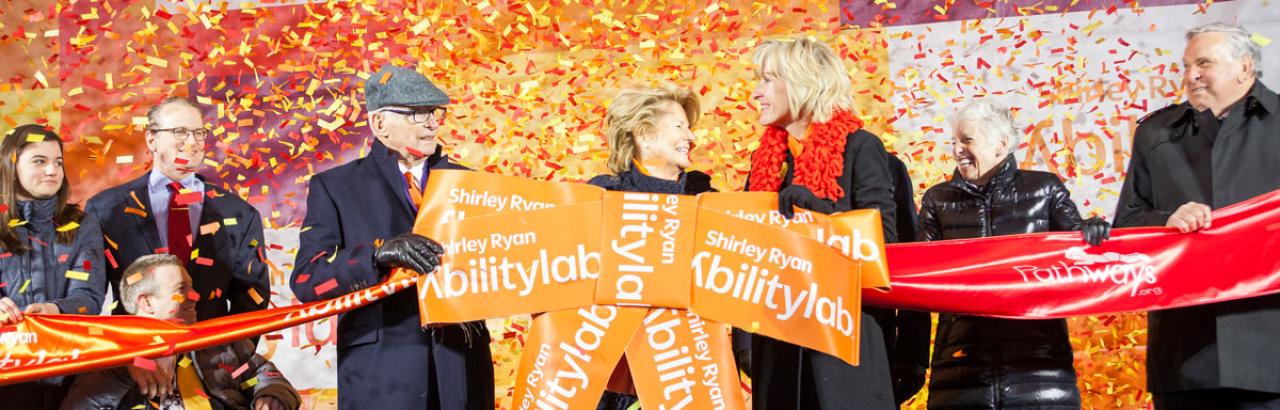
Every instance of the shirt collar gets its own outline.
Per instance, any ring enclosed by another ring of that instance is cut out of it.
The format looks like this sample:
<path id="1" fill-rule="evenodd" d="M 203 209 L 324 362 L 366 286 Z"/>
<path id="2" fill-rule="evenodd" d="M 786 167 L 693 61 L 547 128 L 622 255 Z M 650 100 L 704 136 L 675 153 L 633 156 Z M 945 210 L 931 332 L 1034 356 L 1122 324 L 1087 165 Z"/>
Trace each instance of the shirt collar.
<path id="1" fill-rule="evenodd" d="M 167 187 L 172 181 L 157 169 L 153 168 L 150 172 L 148 182 L 149 192 L 167 192 Z M 195 173 L 191 173 L 183 179 L 179 181 L 183 187 L 189 190 L 203 190 L 203 184 L 197 177 Z"/>

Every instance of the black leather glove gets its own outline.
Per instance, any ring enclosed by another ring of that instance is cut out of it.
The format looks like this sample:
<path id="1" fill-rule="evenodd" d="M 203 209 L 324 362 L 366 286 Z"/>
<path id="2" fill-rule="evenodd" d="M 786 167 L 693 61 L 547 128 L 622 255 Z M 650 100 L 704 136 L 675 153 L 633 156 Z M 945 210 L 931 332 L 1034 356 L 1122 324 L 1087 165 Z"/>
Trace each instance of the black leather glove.
<path id="1" fill-rule="evenodd" d="M 787 219 L 791 219 L 794 215 L 793 205 L 806 209 L 824 214 L 829 214 L 834 212 L 834 203 L 829 200 L 818 198 L 814 193 L 804 186 L 798 185 L 791 185 L 778 192 L 779 207 L 778 211 Z"/>
<path id="2" fill-rule="evenodd" d="M 440 255 L 444 253 L 443 247 L 434 240 L 412 233 L 406 233 L 386 241 L 373 254 L 375 266 L 384 274 L 388 273 L 393 268 L 402 268 L 412 270 L 422 274 L 432 273 L 440 263 Z"/>
<path id="3" fill-rule="evenodd" d="M 1093 217 L 1083 221 L 1081 228 L 1082 235 L 1085 242 L 1092 246 L 1098 246 L 1105 240 L 1110 238 L 1110 232 L 1111 224 L 1099 217 Z"/>

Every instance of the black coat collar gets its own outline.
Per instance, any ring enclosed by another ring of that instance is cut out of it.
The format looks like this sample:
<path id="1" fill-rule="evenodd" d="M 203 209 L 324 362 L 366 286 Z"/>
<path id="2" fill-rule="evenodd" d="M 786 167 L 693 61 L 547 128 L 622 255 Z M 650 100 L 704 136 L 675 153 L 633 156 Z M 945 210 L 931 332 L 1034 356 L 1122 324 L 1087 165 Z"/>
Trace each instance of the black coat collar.
<path id="1" fill-rule="evenodd" d="M 979 196 L 984 196 L 989 193 L 999 191 L 1012 184 L 1018 170 L 1016 160 L 1013 154 L 1009 154 L 1005 158 L 995 169 L 995 173 L 987 184 L 981 187 L 967 181 L 960 174 L 958 168 L 953 172 L 953 176 L 950 182 L 954 187 L 972 195 Z"/>

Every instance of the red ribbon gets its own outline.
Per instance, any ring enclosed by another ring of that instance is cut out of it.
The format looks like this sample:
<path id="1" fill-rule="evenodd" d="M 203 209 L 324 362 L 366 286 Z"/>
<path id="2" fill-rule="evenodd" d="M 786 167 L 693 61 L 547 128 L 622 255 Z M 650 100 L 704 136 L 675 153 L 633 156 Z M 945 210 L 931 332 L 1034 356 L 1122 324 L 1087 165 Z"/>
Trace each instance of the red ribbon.
<path id="1" fill-rule="evenodd" d="M 986 238 L 886 245 L 892 292 L 864 290 L 864 304 L 908 309 L 1011 318 L 1057 318 L 1176 308 L 1259 296 L 1280 292 L 1280 198 L 1279 190 L 1213 212 L 1212 228 L 1185 234 L 1164 227 L 1113 229 L 1111 239 L 1094 248 L 1082 242 L 1079 232 L 1016 235 Z"/>
<path id="2" fill-rule="evenodd" d="M 1213 227 L 1185 235 L 1168 228 L 1115 229 L 1112 239 L 1097 247 L 1084 246 L 1079 233 L 1054 233 L 893 245 L 887 247 L 893 291 L 864 290 L 867 304 L 920 310 L 1014 318 L 1047 318 L 1175 308 L 1280 293 L 1280 211 L 1280 190 L 1213 212 Z M 0 385 L 129 364 L 136 357 L 152 357 L 190 351 L 272 331 L 348 311 L 412 285 L 412 279 L 396 277 L 381 285 L 331 300 L 236 315 L 185 326 L 145 318 L 122 316 L 31 315 L 15 326 L 0 329 Z"/>

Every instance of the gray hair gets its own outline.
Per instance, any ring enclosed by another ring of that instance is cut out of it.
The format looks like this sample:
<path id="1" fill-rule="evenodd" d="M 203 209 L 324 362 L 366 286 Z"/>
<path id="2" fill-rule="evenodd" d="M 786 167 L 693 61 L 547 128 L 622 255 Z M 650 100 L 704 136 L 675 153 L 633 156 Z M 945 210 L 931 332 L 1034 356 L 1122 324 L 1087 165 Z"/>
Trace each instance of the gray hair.
<path id="1" fill-rule="evenodd" d="M 175 97 L 168 97 L 150 108 L 147 113 L 148 129 L 150 129 L 155 126 L 157 120 L 156 116 L 163 107 L 170 105 L 185 105 L 199 111 L 203 117 L 203 109 L 194 101 L 185 97 L 173 96 Z"/>
<path id="2" fill-rule="evenodd" d="M 136 300 L 139 295 L 152 295 L 157 291 L 153 273 L 155 269 L 161 266 L 171 265 L 185 271 L 185 267 L 177 257 L 171 254 L 152 254 L 143 256 L 137 259 L 125 269 L 121 276 L 119 300 L 125 311 L 131 314 L 136 314 L 137 310 Z"/>
<path id="3" fill-rule="evenodd" d="M 957 128 L 962 121 L 969 121 L 982 129 L 984 134 L 989 137 L 1001 137 L 1007 142 L 1008 148 L 1007 155 L 1016 151 L 1020 143 L 1020 134 L 1014 121 L 1010 109 L 1004 105 L 990 98 L 981 98 L 967 101 L 957 110 L 952 120 L 953 129 Z"/>
<path id="4" fill-rule="evenodd" d="M 1261 51 L 1259 46 L 1253 41 L 1251 33 L 1240 26 L 1228 23 L 1216 22 L 1195 27 L 1187 31 L 1185 37 L 1189 41 L 1199 34 L 1208 33 L 1219 33 L 1223 34 L 1232 57 L 1238 60 L 1248 57 L 1253 62 L 1253 73 L 1256 78 L 1262 78 L 1263 74 L 1261 63 Z"/>

